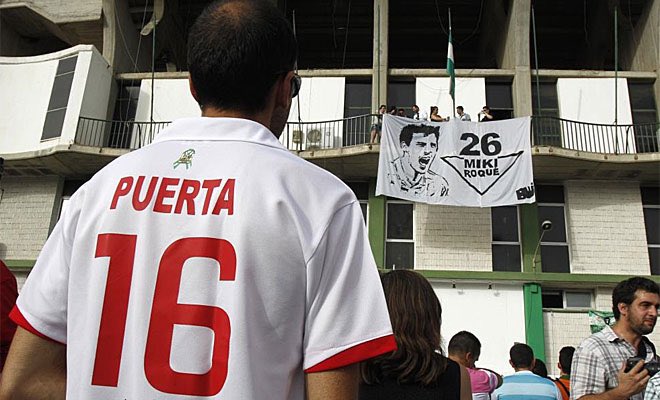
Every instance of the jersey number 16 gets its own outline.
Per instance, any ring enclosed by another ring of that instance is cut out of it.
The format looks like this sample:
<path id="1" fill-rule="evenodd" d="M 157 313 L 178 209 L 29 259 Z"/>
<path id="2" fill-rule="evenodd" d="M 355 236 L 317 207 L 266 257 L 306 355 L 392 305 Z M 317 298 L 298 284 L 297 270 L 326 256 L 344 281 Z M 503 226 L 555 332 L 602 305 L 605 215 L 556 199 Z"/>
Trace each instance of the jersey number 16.
<path id="1" fill-rule="evenodd" d="M 194 257 L 213 259 L 220 264 L 219 280 L 234 281 L 236 271 L 236 253 L 230 242 L 222 239 L 203 237 L 178 239 L 168 246 L 160 259 L 146 343 L 144 366 L 145 374 L 150 384 L 156 389 L 166 393 L 201 396 L 213 396 L 221 390 L 227 377 L 230 329 L 229 317 L 223 309 L 213 306 L 189 304 L 179 304 L 177 300 L 182 272 L 185 261 Z M 134 264 L 137 235 L 109 233 L 98 235 L 95 257 L 109 257 L 109 265 L 91 385 L 116 387 L 118 383 L 127 316 L 132 274 Z M 214 337 L 211 367 L 205 374 L 182 373 L 172 370 L 169 361 L 175 324 L 207 327 L 213 331 Z"/>

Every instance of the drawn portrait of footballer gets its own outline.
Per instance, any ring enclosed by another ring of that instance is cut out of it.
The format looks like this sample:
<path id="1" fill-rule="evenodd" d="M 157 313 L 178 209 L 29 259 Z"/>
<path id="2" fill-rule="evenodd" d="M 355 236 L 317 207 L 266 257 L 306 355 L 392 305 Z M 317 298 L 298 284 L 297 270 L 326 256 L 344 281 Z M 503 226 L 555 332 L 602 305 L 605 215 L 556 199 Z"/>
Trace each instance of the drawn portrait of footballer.
<path id="1" fill-rule="evenodd" d="M 400 132 L 399 137 L 400 155 L 391 162 L 388 179 L 390 185 L 394 185 L 397 190 L 419 196 L 447 196 L 449 192 L 448 181 L 430 168 L 437 154 L 440 127 L 421 124 L 411 124 L 403 127 Z"/>

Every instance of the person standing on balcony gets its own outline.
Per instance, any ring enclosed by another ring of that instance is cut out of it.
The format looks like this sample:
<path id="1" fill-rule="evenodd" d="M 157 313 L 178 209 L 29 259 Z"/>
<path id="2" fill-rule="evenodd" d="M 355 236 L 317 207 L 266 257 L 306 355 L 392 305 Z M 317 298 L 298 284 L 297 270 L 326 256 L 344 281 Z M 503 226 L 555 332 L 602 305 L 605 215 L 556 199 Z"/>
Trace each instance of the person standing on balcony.
<path id="1" fill-rule="evenodd" d="M 489 106 L 485 105 L 484 107 L 483 105 L 482 111 L 478 114 L 482 115 L 481 120 L 480 118 L 479 122 L 488 122 L 493 121 L 496 119 L 495 118 L 491 112 L 491 110 Z"/>
<path id="2" fill-rule="evenodd" d="M 118 158 L 96 174 L 74 194 L 38 258 L 11 314 L 19 325 L 2 376 L 1 399 L 217 399 L 356 399 L 361 361 L 396 349 L 384 295 L 365 229 L 360 206 L 351 189 L 333 175 L 291 153 L 278 141 L 301 83 L 295 71 L 297 45 L 290 24 L 271 1 L 231 0 L 209 4 L 192 26 L 188 41 L 188 63 L 191 93 L 202 109 L 202 118 L 179 119 L 160 133 L 152 144 Z"/>
<path id="3" fill-rule="evenodd" d="M 456 109 L 456 111 L 458 115 L 458 119 L 462 121 L 471 121 L 471 119 L 470 115 L 464 112 L 464 108 L 461 106 L 457 106 Z"/>
<path id="4" fill-rule="evenodd" d="M 420 111 L 420 108 L 416 104 L 412 106 L 412 110 L 413 114 L 412 115 L 412 119 L 418 120 L 421 121 L 425 121 L 429 118 L 426 112 Z"/>
<path id="5" fill-rule="evenodd" d="M 438 114 L 438 112 L 439 110 L 437 106 L 431 106 L 430 109 L 430 115 L 429 120 L 433 122 L 442 122 L 447 120 L 445 119 Z"/>
<path id="6" fill-rule="evenodd" d="M 382 117 L 386 111 L 386 105 L 383 104 L 379 107 L 377 115 L 371 127 L 371 132 L 370 143 L 375 144 L 380 137 L 382 128 Z"/>

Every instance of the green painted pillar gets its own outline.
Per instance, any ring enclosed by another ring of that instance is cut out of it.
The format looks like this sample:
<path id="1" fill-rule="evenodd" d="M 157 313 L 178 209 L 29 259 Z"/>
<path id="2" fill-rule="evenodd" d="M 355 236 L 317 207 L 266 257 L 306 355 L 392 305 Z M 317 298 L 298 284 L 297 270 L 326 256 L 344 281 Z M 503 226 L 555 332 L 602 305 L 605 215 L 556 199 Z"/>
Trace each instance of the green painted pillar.
<path id="1" fill-rule="evenodd" d="M 525 319 L 525 328 L 526 342 L 534 351 L 535 357 L 545 362 L 545 335 L 542 308 L 542 293 L 541 286 L 536 283 L 525 283 L 523 286 Z"/>
<path id="2" fill-rule="evenodd" d="M 523 272 L 541 272 L 541 261 L 540 248 L 536 256 L 533 263 L 534 254 L 540 237 L 538 218 L 538 210 L 536 202 L 531 204 L 523 204 L 519 206 L 522 255 L 522 266 Z"/>
<path id="3" fill-rule="evenodd" d="M 386 196 L 375 196 L 376 179 L 372 178 L 369 183 L 368 214 L 368 235 L 371 247 L 376 263 L 379 268 L 384 268 L 385 264 L 385 236 L 386 232 L 385 219 L 386 206 L 385 208 Z"/>

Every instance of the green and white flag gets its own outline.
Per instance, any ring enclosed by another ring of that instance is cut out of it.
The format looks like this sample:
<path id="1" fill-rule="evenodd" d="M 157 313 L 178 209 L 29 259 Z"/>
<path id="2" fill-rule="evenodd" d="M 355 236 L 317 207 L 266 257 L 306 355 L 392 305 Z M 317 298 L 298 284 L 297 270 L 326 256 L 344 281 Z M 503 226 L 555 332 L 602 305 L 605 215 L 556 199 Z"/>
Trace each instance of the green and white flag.
<path id="1" fill-rule="evenodd" d="M 450 78 L 450 83 L 449 92 L 452 98 L 455 99 L 455 79 L 454 62 L 454 58 L 452 40 L 451 27 L 449 31 L 449 36 L 447 58 L 447 62 L 446 71 Z"/>

